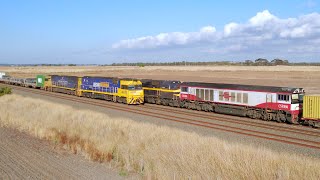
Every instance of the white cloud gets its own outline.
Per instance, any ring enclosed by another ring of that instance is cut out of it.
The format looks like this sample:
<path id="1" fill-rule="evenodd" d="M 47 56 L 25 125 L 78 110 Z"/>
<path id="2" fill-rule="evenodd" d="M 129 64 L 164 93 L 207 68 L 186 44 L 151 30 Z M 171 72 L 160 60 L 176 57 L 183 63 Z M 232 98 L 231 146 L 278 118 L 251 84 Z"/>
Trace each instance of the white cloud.
<path id="1" fill-rule="evenodd" d="M 275 21 L 278 19 L 277 17 L 271 14 L 268 10 L 265 10 L 261 12 L 258 12 L 256 16 L 252 17 L 249 21 L 250 24 L 254 26 L 262 26 L 270 22 Z"/>
<path id="2" fill-rule="evenodd" d="M 211 26 L 206 26 L 200 29 L 200 33 L 209 33 L 207 34 L 215 33 L 216 32 L 216 28 Z"/>
<path id="3" fill-rule="evenodd" d="M 177 45 L 189 45 L 187 44 L 202 42 L 210 40 L 214 40 L 214 36 L 216 35 L 216 28 L 211 26 L 206 26 L 202 28 L 197 32 L 193 32 L 185 33 L 181 32 L 161 33 L 155 36 L 148 36 L 131 39 L 123 40 L 112 45 L 114 46 L 111 47 L 116 48 L 136 49 L 147 48 L 152 48 L 168 46 Z"/>
<path id="4" fill-rule="evenodd" d="M 163 33 L 153 36 L 146 36 L 132 39 L 122 40 L 112 45 L 113 49 L 154 49 L 166 47 L 170 47 L 170 49 L 183 46 L 188 47 L 201 47 L 198 53 L 210 52 L 211 53 L 219 54 L 235 52 L 254 52 L 255 50 L 264 49 L 265 51 L 294 53 L 295 49 L 305 49 L 314 53 L 319 52 L 319 48 L 305 48 L 308 47 L 319 46 L 320 38 L 320 13 L 312 13 L 293 18 L 282 19 L 272 14 L 267 9 L 250 18 L 244 23 L 231 22 L 225 25 L 222 31 L 216 30 L 216 28 L 212 26 L 206 26 L 200 29 L 196 32 L 177 32 Z M 208 50 L 202 50 L 206 48 Z"/>
<path id="5" fill-rule="evenodd" d="M 224 31 L 224 35 L 226 36 L 233 35 L 231 34 L 239 29 L 239 28 L 238 24 L 233 22 L 231 23 L 230 23 L 226 25 L 225 24 Z"/>

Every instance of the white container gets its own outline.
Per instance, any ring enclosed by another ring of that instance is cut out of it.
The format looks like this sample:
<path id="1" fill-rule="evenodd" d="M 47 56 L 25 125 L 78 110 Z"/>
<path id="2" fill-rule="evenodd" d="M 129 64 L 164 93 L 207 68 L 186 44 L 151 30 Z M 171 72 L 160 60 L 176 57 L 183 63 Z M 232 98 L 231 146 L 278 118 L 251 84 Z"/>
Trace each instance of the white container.
<path id="1" fill-rule="evenodd" d="M 3 77 L 3 76 L 7 75 L 3 72 L 0 72 L 0 79 L 4 78 Z"/>

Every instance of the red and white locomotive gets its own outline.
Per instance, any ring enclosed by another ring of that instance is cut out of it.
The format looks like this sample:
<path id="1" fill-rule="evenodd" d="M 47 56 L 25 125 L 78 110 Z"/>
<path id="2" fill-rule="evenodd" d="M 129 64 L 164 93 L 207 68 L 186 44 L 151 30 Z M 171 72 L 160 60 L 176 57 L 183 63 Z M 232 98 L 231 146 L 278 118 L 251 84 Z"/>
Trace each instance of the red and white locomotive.
<path id="1" fill-rule="evenodd" d="M 302 114 L 302 103 L 304 94 L 304 90 L 301 88 L 279 87 L 250 85 L 228 84 L 209 83 L 189 82 L 185 82 L 180 85 L 181 90 L 180 95 L 180 107 L 185 107 L 185 108 L 201 110 L 233 115 L 242 116 L 266 120 L 286 121 L 292 123 L 297 123 Z"/>

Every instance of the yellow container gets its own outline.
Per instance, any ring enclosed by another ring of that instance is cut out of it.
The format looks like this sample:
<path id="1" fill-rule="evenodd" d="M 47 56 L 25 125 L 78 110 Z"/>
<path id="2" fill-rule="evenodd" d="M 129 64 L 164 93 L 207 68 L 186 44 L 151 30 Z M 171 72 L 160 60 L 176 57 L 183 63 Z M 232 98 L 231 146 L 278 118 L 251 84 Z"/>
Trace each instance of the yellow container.
<path id="1" fill-rule="evenodd" d="M 309 119 L 313 119 L 317 120 L 318 118 L 320 121 L 320 95 L 305 95 L 303 101 L 303 118 Z"/>

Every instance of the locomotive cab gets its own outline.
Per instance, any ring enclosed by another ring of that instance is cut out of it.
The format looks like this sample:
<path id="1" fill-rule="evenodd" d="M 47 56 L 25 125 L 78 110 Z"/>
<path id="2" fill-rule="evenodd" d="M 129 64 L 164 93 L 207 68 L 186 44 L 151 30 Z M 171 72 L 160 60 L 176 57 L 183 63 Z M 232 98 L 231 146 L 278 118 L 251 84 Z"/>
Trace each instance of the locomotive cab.
<path id="1" fill-rule="evenodd" d="M 142 84 L 140 80 L 120 80 L 120 87 L 118 91 L 118 95 L 122 97 L 126 97 L 127 103 L 128 104 L 143 104 L 144 102 L 144 93 L 142 88 Z"/>
<path id="2" fill-rule="evenodd" d="M 293 115 L 292 119 L 293 118 L 294 118 L 298 120 L 299 121 L 301 119 L 303 110 L 303 98 L 305 94 L 304 89 L 300 88 L 298 89 L 296 89 L 291 96 L 291 111 Z"/>

